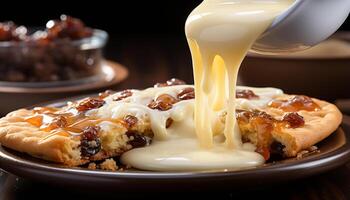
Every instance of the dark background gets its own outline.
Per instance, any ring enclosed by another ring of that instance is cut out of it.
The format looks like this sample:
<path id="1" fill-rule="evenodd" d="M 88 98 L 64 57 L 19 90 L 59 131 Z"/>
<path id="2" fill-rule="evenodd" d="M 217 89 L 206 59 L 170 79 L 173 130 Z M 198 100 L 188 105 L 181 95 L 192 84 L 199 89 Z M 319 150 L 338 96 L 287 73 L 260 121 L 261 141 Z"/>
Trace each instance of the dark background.
<path id="1" fill-rule="evenodd" d="M 161 1 L 144 1 L 140 0 L 132 1 L 128 0 L 120 1 L 121 0 L 113 1 L 102 0 L 96 1 L 68 1 L 65 0 L 61 1 L 47 1 L 43 3 L 36 3 L 32 1 L 12 1 L 6 1 L 7 6 L 1 6 L 0 21 L 8 20 L 12 20 L 19 24 L 23 24 L 27 25 L 36 26 L 44 25 L 48 19 L 58 18 L 60 14 L 64 13 L 70 15 L 80 18 L 89 26 L 106 30 L 113 35 L 118 35 L 122 36 L 129 35 L 158 36 L 165 36 L 184 37 L 184 24 L 187 17 L 193 8 L 201 2 L 201 0 L 183 0 Z M 342 28 L 344 30 L 350 30 L 350 19 Z"/>
<path id="2" fill-rule="evenodd" d="M 37 2 L 32 0 L 28 1 L 10 1 L 2 1 L 0 13 L 0 21 L 12 20 L 19 25 L 34 26 L 44 26 L 49 19 L 57 19 L 62 13 L 82 19 L 88 26 L 105 30 L 109 33 L 110 37 L 104 52 L 107 59 L 119 62 L 127 67 L 130 73 L 128 79 L 114 89 L 135 88 L 142 88 L 153 85 L 156 82 L 162 82 L 171 78 L 176 77 L 184 80 L 189 83 L 193 82 L 192 73 L 191 58 L 184 31 L 185 20 L 190 13 L 202 0 L 170 0 L 166 1 L 138 0 L 134 1 L 128 0 L 114 0 L 82 1 L 68 0 Z M 288 88 L 282 87 L 286 92 L 295 93 L 303 93 L 326 99 L 332 100 L 345 97 L 344 95 L 320 95 L 311 91 L 297 90 L 285 90 Z M 341 28 L 340 30 L 350 30 L 350 17 Z M 327 82 L 339 82 L 338 79 L 332 79 Z M 269 86 L 279 86 L 268 82 Z M 312 80 L 308 82 L 304 84 L 312 84 Z M 258 84 L 253 86 L 266 86 Z"/>

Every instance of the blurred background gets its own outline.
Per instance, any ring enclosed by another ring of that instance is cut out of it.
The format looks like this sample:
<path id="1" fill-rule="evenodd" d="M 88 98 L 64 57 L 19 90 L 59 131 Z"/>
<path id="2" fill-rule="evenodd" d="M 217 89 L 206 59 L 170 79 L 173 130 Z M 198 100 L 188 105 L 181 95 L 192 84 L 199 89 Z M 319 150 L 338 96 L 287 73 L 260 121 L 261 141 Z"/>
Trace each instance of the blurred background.
<path id="1" fill-rule="evenodd" d="M 77 17 L 83 20 L 88 25 L 92 27 L 97 27 L 106 30 L 113 36 L 139 36 L 143 37 L 148 36 L 170 36 L 184 38 L 184 24 L 187 17 L 194 8 L 202 1 L 200 0 L 187 0 L 165 1 L 161 2 L 157 1 L 110 1 L 104 0 L 94 1 L 90 3 L 81 1 L 81 5 L 76 0 L 74 4 L 66 0 L 62 1 L 49 1 L 45 3 L 21 2 L 21 7 L 29 9 L 23 9 L 16 11 L 17 2 L 6 2 L 8 9 L 2 9 L 0 15 L 1 21 L 12 20 L 20 24 L 25 24 L 35 26 L 45 24 L 48 19 L 57 18 L 63 13 Z M 347 20 L 341 30 L 350 30 L 350 20 Z"/>
<path id="2" fill-rule="evenodd" d="M 144 88 L 152 85 L 157 82 L 162 82 L 174 76 L 192 84 L 192 72 L 191 59 L 184 32 L 184 24 L 189 14 L 202 0 L 152 1 L 108 1 L 104 0 L 78 3 L 65 1 L 48 1 L 44 3 L 35 2 L 21 2 L 20 7 L 29 9 L 16 10 L 18 2 L 6 2 L 8 9 L 2 9 L 0 13 L 0 21 L 12 20 L 17 24 L 35 27 L 42 26 L 50 19 L 57 19 L 62 14 L 70 15 L 81 19 L 87 26 L 104 30 L 109 33 L 109 40 L 103 53 L 107 59 L 115 61 L 127 67 L 130 76 L 120 84 L 114 86 L 113 89 L 118 90 L 126 88 Z M 302 93 L 332 101 L 341 98 L 350 98 L 350 93 L 346 86 L 350 69 L 350 52 L 348 58 L 335 59 L 318 59 L 310 61 L 290 59 L 260 59 L 254 58 L 245 60 L 240 73 L 240 83 L 255 86 L 269 86 L 280 87 L 290 93 Z M 339 31 L 350 31 L 350 19 L 347 19 Z M 346 34 L 345 38 L 350 41 L 350 35 Z M 335 67 L 339 61 L 341 67 Z M 313 67 L 295 67 L 306 65 Z M 258 65 L 269 66 L 262 68 Z"/>

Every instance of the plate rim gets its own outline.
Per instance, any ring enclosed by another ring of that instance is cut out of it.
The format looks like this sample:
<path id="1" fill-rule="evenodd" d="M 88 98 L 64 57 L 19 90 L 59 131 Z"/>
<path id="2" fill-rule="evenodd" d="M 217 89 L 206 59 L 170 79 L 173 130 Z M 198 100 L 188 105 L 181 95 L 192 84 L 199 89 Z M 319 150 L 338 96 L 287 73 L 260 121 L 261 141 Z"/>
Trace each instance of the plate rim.
<path id="1" fill-rule="evenodd" d="M 103 60 L 101 68 L 105 66 L 105 67 L 109 67 L 110 70 L 113 70 L 114 74 L 113 77 L 105 72 L 100 73 L 103 79 L 92 82 L 82 82 L 81 84 L 71 85 L 65 85 L 53 87 L 46 87 L 42 88 L 38 87 L 25 87 L 5 86 L 0 86 L 0 92 L 7 93 L 38 94 L 42 93 L 47 94 L 61 92 L 72 92 L 88 90 L 92 90 L 98 88 L 105 88 L 111 86 L 115 84 L 124 81 L 128 77 L 129 73 L 127 67 L 117 62 L 109 60 Z"/>

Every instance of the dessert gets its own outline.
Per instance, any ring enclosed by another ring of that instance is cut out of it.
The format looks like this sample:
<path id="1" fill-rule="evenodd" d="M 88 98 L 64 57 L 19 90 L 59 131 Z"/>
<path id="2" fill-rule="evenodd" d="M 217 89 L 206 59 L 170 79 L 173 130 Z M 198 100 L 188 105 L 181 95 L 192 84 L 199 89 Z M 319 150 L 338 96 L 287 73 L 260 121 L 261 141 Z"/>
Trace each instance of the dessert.
<path id="1" fill-rule="evenodd" d="M 170 152 L 173 144 L 180 150 L 186 149 L 182 145 L 187 142 L 194 151 L 202 151 L 196 138 L 194 118 L 195 94 L 194 85 L 184 85 L 184 82 L 173 79 L 161 85 L 157 84 L 153 87 L 142 90 L 126 90 L 118 92 L 109 91 L 102 93 L 97 97 L 90 97 L 73 102 L 68 102 L 67 106 L 60 108 L 38 107 L 31 110 L 23 109 L 12 112 L 0 120 L 0 143 L 4 146 L 36 157 L 70 166 L 77 166 L 113 157 L 121 157 L 121 161 L 125 164 L 137 168 L 151 170 L 182 170 L 178 167 L 186 169 L 205 169 L 209 166 L 202 167 L 194 165 L 186 166 L 179 161 L 180 165 L 174 164 L 171 169 L 161 164 L 156 167 L 146 163 L 147 156 L 161 156 L 160 148 L 166 147 Z M 297 156 L 298 152 L 308 149 L 331 134 L 341 123 L 341 112 L 332 104 L 305 96 L 284 94 L 281 89 L 271 88 L 261 88 L 239 87 L 236 93 L 236 116 L 239 132 L 242 136 L 244 149 L 243 154 L 254 154 L 259 160 L 260 165 L 274 157 L 284 158 Z M 225 108 L 217 111 L 211 120 L 213 129 L 214 145 L 220 145 L 225 139 L 223 132 L 226 122 L 227 110 Z M 221 145 L 218 151 L 224 154 L 228 153 L 220 149 L 225 147 Z M 135 163 L 135 157 L 144 161 Z M 228 152 L 235 156 L 236 149 Z M 217 168 L 229 167 L 224 163 Z M 136 152 L 142 152 L 143 158 Z"/>
<path id="2" fill-rule="evenodd" d="M 35 108 L 31 110 L 22 109 L 12 112 L 0 120 L 0 142 L 3 146 L 41 158 L 71 166 L 77 166 L 112 157 L 116 157 L 124 165 L 143 170 L 167 171 L 220 170 L 256 167 L 277 158 L 297 157 L 308 150 L 315 150 L 314 145 L 324 139 L 337 129 L 343 117 L 337 107 L 330 103 L 302 95 L 294 95 L 284 94 L 282 90 L 275 88 L 236 87 L 236 83 L 239 67 L 247 52 L 255 41 L 271 24 L 275 18 L 294 3 L 290 0 L 248 1 L 206 0 L 191 13 L 186 23 L 186 34 L 192 54 L 194 77 L 194 85 L 187 85 L 181 80 L 173 79 L 144 90 L 129 89 L 115 93 L 109 92 L 102 93 L 99 97 L 92 97 L 69 103 L 64 108 Z M 109 160 L 99 168 L 111 169 L 114 163 Z M 96 164 L 89 164 L 89 168 L 96 168 Z"/>

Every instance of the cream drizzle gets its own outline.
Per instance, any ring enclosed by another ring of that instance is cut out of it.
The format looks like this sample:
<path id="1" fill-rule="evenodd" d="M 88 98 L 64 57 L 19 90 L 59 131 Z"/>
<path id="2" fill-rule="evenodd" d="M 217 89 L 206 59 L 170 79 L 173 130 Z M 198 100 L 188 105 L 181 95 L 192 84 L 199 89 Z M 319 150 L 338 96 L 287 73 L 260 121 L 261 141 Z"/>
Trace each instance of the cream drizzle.
<path id="1" fill-rule="evenodd" d="M 127 115 L 133 115 L 144 120 L 150 119 L 151 128 L 155 136 L 154 140 L 150 146 L 141 148 L 133 149 L 123 154 L 121 161 L 136 168 L 148 170 L 165 171 L 203 170 L 218 169 L 234 169 L 259 165 L 264 162 L 263 158 L 258 154 L 254 152 L 255 147 L 251 144 L 244 144 L 241 150 L 227 149 L 223 144 L 224 138 L 222 132 L 222 123 L 217 129 L 215 126 L 223 112 L 226 112 L 225 108 L 215 111 L 210 120 L 211 125 L 216 136 L 214 138 L 214 147 L 211 149 L 206 149 L 200 148 L 195 131 L 194 120 L 194 111 L 195 99 L 181 101 L 173 105 L 172 109 L 165 111 L 154 110 L 148 107 L 148 103 L 162 94 L 169 94 L 175 97 L 182 89 L 189 87 L 195 87 L 192 85 L 181 85 L 159 88 L 149 88 L 145 90 L 132 90 L 133 94 L 132 96 L 119 101 L 112 100 L 119 95 L 117 94 L 105 98 L 106 104 L 98 109 L 88 111 L 86 115 L 92 115 L 98 118 L 103 118 L 120 119 Z M 247 89 L 251 90 L 260 97 L 254 100 L 242 99 L 236 99 L 237 108 L 245 109 L 256 108 L 261 108 L 267 105 L 270 100 L 274 97 L 283 94 L 281 90 L 274 88 L 260 88 L 242 87 L 238 86 L 237 89 Z M 169 118 L 173 119 L 172 125 L 166 129 L 166 120 Z M 102 124 L 104 131 L 108 131 L 108 127 Z M 239 127 L 235 127 L 237 132 Z"/>
<path id="2" fill-rule="evenodd" d="M 192 129 L 181 125 L 171 134 L 164 129 L 165 116 L 150 112 L 152 127 L 156 134 L 155 142 L 148 147 L 132 150 L 122 155 L 122 162 L 141 169 L 151 170 L 170 171 L 217 169 L 231 169 L 261 165 L 265 160 L 251 149 L 246 149 L 241 139 L 241 135 L 235 119 L 235 109 L 241 107 L 258 108 L 266 104 L 259 104 L 260 100 L 255 102 L 244 100 L 236 101 L 236 84 L 239 68 L 245 56 L 255 41 L 270 25 L 276 16 L 288 8 L 295 1 L 291 0 L 204 0 L 190 15 L 186 22 L 186 35 L 192 55 L 195 89 L 196 96 L 194 102 L 193 111 L 189 112 L 191 116 L 183 120 L 189 119 L 194 120 Z M 227 111 L 224 132 L 217 133 L 215 123 L 218 119 L 218 112 Z M 217 134 L 222 138 L 224 134 L 224 140 L 220 142 L 216 141 Z M 181 133 L 191 137 L 185 139 Z M 161 128 L 155 118 L 163 125 Z M 196 137 L 192 136 L 195 132 Z"/>

